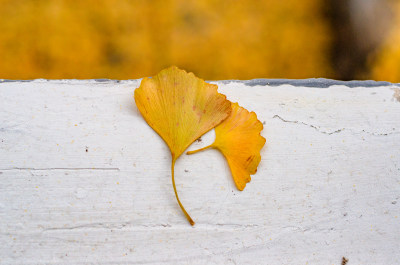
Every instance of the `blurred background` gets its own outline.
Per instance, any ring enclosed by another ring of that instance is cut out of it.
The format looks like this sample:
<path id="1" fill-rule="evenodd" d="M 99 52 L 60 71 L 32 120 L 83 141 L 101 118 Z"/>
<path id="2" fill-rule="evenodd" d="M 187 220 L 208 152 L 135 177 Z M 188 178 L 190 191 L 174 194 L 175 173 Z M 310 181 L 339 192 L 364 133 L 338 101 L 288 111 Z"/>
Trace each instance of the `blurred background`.
<path id="1" fill-rule="evenodd" d="M 370 79 L 400 82 L 400 0 L 288 0 L 284 1 L 268 0 L 130 0 L 0 0 L 0 79 L 23 79 L 46 78 L 52 79 L 71 78 L 87 79 L 92 78 L 131 79 L 152 76 L 165 67 L 175 65 L 208 80 L 227 79 L 277 78 L 300 78 L 321 77 L 345 80 L 358 79 Z"/>

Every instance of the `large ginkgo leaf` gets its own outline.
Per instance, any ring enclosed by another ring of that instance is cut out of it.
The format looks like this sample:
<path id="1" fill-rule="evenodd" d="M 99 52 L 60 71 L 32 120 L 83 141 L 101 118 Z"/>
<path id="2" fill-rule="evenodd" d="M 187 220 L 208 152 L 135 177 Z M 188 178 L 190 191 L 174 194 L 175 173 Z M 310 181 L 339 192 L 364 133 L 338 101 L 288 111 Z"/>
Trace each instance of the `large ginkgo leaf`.
<path id="1" fill-rule="evenodd" d="M 264 145 L 266 140 L 260 134 L 263 128 L 262 124 L 257 118 L 256 113 L 248 111 L 236 103 L 232 103 L 232 111 L 229 117 L 215 128 L 216 138 L 213 144 L 198 150 L 188 152 L 189 155 L 209 148 L 215 148 L 221 151 L 228 163 L 236 186 L 239 190 L 243 190 L 247 184 L 251 179 L 250 175 L 256 174 L 261 158 L 260 151 Z"/>
<path id="2" fill-rule="evenodd" d="M 177 195 L 174 178 L 174 165 L 176 160 L 187 148 L 192 143 L 198 138 L 205 133 L 216 126 L 229 116 L 231 109 L 231 105 L 224 95 L 218 93 L 216 85 L 209 84 L 198 78 L 192 73 L 188 73 L 175 67 L 171 67 L 161 71 L 161 72 L 152 78 L 144 78 L 141 83 L 140 87 L 136 89 L 134 97 L 137 106 L 142 115 L 149 125 L 159 134 L 169 147 L 172 157 L 172 164 L 171 166 L 173 186 L 178 203 L 189 221 L 193 225 L 194 223 L 183 207 Z"/>

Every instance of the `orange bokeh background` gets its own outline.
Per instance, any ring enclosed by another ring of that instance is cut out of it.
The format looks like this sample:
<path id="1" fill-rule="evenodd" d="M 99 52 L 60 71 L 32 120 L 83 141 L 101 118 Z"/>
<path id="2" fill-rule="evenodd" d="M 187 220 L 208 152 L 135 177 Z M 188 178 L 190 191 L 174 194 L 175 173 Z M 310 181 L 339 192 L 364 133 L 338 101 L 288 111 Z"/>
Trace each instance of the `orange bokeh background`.
<path id="1" fill-rule="evenodd" d="M 169 65 L 176 65 L 206 79 L 299 78 L 319 77 L 338 78 L 330 61 L 330 53 L 333 43 L 332 30 L 324 14 L 324 0 L 286 0 L 288 1 L 260 0 L 235 1 L 187 0 L 122 1 L 90 0 L 83 1 L 71 0 L 47 1 L 43 0 L 0 0 L 0 78 L 7 79 L 60 78 L 96 78 L 131 79 L 151 76 Z M 369 74 L 366 78 L 400 82 L 400 44 L 400 26 L 393 26 L 387 37 L 368 59 Z M 395 20 L 396 25 L 400 25 L 399 14 Z M 397 5 L 397 13 L 400 14 L 400 5 Z"/>

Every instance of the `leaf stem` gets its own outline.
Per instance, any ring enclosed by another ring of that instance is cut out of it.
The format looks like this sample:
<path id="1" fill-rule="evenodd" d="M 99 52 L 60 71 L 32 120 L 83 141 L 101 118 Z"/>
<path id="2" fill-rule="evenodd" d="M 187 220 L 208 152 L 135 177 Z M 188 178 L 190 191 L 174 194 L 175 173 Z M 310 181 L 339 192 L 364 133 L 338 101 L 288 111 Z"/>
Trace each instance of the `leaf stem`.
<path id="1" fill-rule="evenodd" d="M 198 150 L 189 151 L 185 154 L 189 155 L 202 151 L 207 149 L 213 147 L 212 143 L 211 145 L 198 149 Z"/>
<path id="2" fill-rule="evenodd" d="M 178 196 L 175 184 L 174 175 L 174 171 L 175 159 L 173 156 L 172 161 L 171 169 L 172 175 L 172 182 L 176 198 L 179 205 L 181 209 L 185 215 L 190 224 L 193 226 L 195 223 L 186 211 L 182 204 L 181 203 Z"/>

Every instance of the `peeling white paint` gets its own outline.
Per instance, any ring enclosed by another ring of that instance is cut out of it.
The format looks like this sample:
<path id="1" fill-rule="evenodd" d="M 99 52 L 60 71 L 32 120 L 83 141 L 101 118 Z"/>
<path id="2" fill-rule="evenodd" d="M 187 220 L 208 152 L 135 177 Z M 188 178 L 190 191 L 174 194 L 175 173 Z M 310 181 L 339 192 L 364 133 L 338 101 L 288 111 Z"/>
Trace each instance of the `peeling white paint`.
<path id="1" fill-rule="evenodd" d="M 393 86 L 350 87 L 338 85 L 325 88 L 286 85 L 276 86 L 259 85 L 247 86 L 241 81 L 217 82 L 220 91 L 230 99 L 255 112 L 264 125 L 263 135 L 267 141 L 257 173 L 242 193 L 236 190 L 226 163 L 219 151 L 211 150 L 191 156 L 182 156 L 176 163 L 176 184 L 182 203 L 196 222 L 195 228 L 188 224 L 175 200 L 170 178 L 170 152 L 156 133 L 147 125 L 134 105 L 133 92 L 141 80 L 96 82 L 92 80 L 38 80 L 31 82 L 0 82 L 0 264 L 308 264 L 340 264 L 343 256 L 350 260 L 348 264 L 400 264 L 400 103 L 393 99 Z M 211 131 L 188 149 L 196 149 L 212 142 L 214 135 Z"/>

